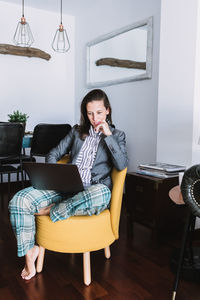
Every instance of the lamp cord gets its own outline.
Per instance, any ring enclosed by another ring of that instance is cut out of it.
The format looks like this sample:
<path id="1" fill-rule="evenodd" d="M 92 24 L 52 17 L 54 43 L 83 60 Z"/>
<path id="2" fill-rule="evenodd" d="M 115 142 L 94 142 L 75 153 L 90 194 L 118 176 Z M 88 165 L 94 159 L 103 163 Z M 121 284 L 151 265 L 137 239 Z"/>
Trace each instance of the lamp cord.
<path id="1" fill-rule="evenodd" d="M 22 0 L 22 17 L 24 17 L 24 0 Z"/>
<path id="2" fill-rule="evenodd" d="M 61 7 L 60 5 L 61 9 L 60 7 L 61 11 L 60 9 L 61 15 L 61 25 L 62 23 L 62 0 L 61 1 Z M 25 0 L 23 0 L 23 1 L 24 1 Z"/>

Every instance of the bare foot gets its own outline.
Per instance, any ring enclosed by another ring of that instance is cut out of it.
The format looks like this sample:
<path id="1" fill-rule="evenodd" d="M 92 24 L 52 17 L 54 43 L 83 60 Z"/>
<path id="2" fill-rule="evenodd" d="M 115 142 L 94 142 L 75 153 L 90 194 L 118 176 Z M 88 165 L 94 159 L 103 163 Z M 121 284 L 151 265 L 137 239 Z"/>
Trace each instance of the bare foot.
<path id="1" fill-rule="evenodd" d="M 26 260 L 25 266 L 21 273 L 21 277 L 26 280 L 30 280 L 36 273 L 35 262 L 38 256 L 39 252 L 39 247 L 35 245 L 32 249 L 29 250 L 25 256 L 25 260 Z"/>

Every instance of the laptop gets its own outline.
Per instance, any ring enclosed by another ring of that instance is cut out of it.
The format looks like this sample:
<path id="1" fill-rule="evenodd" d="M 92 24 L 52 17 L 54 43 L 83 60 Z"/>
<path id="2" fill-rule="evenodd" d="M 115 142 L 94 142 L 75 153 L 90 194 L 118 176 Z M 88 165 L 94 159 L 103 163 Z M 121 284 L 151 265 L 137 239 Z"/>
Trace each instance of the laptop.
<path id="1" fill-rule="evenodd" d="M 66 193 L 77 193 L 84 190 L 82 181 L 79 173 L 78 168 L 75 164 L 39 163 L 35 162 L 23 162 L 22 166 L 28 175 L 30 180 L 33 187 L 37 189 L 53 190 Z"/>

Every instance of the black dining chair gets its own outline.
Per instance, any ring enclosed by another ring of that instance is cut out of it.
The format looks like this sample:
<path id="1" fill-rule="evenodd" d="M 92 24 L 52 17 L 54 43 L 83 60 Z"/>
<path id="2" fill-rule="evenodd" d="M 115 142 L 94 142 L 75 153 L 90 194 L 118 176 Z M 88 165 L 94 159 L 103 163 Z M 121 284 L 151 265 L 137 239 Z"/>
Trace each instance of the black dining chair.
<path id="1" fill-rule="evenodd" d="M 68 134 L 71 129 L 71 125 L 67 124 L 59 124 L 39 123 L 41 124 L 37 124 L 34 128 L 33 135 L 31 143 L 30 155 L 23 154 L 21 157 L 23 162 L 27 162 L 30 161 L 35 162 L 37 156 L 41 157 L 45 157 L 51 149 L 58 145 L 59 142 Z M 25 181 L 26 179 L 26 172 L 24 175 Z"/>
<path id="2" fill-rule="evenodd" d="M 57 124 L 43 123 L 39 123 L 34 127 L 32 140 L 31 143 L 30 156 L 24 155 L 23 156 L 23 161 L 36 161 L 36 157 L 38 156 L 40 157 L 44 157 L 48 154 L 51 149 L 58 145 L 61 140 L 68 134 L 71 129 L 71 125 L 69 124 Z M 26 172 L 25 174 L 25 180 L 26 178 Z"/>
<path id="3" fill-rule="evenodd" d="M 67 124 L 48 124 L 42 123 L 37 125 L 36 125 L 33 132 L 33 136 L 31 145 L 31 149 L 30 153 L 31 157 L 38 156 L 40 156 L 45 157 L 51 149 L 58 145 L 61 140 L 68 134 L 71 129 L 71 125 Z"/>
<path id="4" fill-rule="evenodd" d="M 22 188 L 24 187 L 24 183 L 22 165 L 21 151 L 22 149 L 22 142 L 24 131 L 22 124 L 18 123 L 1 122 L 0 125 L 0 173 L 2 185 L 4 181 L 4 177 L 5 173 L 7 175 L 8 183 L 8 199 L 10 199 L 10 176 L 13 172 L 17 174 L 17 178 L 19 179 L 19 173 L 21 173 L 21 176 Z M 19 163 L 20 167 L 18 168 L 12 165 L 12 160 L 20 162 Z"/>

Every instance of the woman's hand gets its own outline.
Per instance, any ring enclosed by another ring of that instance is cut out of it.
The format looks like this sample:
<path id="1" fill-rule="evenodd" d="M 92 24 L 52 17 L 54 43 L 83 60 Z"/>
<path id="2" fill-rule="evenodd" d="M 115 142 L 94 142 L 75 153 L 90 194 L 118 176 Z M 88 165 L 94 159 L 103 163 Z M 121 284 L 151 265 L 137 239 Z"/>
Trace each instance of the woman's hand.
<path id="1" fill-rule="evenodd" d="M 111 133 L 108 123 L 105 121 L 101 121 L 103 122 L 99 122 L 95 128 L 95 132 L 101 132 L 105 135 L 108 136 L 112 135 L 112 131 Z"/>
<path id="2" fill-rule="evenodd" d="M 35 213 L 35 215 L 45 216 L 50 215 L 50 211 L 51 207 L 55 205 L 55 203 L 52 203 L 52 204 L 48 206 L 41 209 L 40 209 L 39 213 Z"/>

